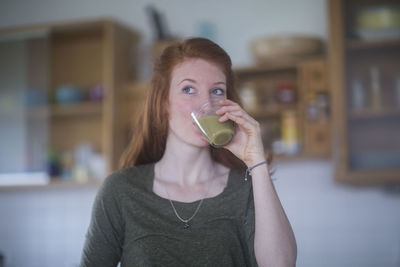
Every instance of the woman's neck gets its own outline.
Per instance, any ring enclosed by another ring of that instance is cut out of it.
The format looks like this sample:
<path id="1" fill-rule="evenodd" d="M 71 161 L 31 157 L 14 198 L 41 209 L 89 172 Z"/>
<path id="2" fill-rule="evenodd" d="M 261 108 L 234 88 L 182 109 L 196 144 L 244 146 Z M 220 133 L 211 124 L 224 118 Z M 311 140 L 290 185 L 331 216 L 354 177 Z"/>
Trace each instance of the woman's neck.
<path id="1" fill-rule="evenodd" d="M 170 135 L 167 140 L 166 149 L 162 158 L 159 162 L 156 163 L 157 177 L 172 183 L 176 183 L 184 187 L 206 182 L 214 177 L 217 173 L 217 165 L 213 160 L 210 153 L 210 149 L 207 147 L 196 147 L 181 141 L 173 136 Z"/>

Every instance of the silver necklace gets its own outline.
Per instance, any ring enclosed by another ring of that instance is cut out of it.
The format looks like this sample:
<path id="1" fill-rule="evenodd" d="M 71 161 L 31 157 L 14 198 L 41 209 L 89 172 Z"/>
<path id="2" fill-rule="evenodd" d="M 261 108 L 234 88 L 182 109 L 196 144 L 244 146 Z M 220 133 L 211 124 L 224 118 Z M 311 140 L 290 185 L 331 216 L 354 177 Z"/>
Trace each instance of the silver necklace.
<path id="1" fill-rule="evenodd" d="M 169 194 L 167 189 L 165 188 L 166 191 L 168 196 L 168 199 L 172 207 L 175 214 L 180 221 L 183 222 L 183 228 L 185 229 L 189 229 L 190 227 L 190 226 L 189 222 L 195 217 L 199 210 L 204 200 L 205 195 L 202 199 L 201 199 L 195 211 L 191 217 L 187 219 L 183 219 L 178 213 L 171 199 L 170 198 Z"/>
<path id="2" fill-rule="evenodd" d="M 209 184 L 206 191 L 204 195 L 200 201 L 195 211 L 192 216 L 187 219 L 183 219 L 178 213 L 169 194 L 167 187 L 164 187 L 168 197 L 168 199 L 177 218 L 182 222 L 183 222 L 183 228 L 185 229 L 189 229 L 190 227 L 190 226 L 189 222 L 195 217 L 199 210 L 204 200 L 204 199 L 207 195 L 213 181 L 213 179 Z M 215 176 L 214 174 L 214 178 L 215 180 Z"/>

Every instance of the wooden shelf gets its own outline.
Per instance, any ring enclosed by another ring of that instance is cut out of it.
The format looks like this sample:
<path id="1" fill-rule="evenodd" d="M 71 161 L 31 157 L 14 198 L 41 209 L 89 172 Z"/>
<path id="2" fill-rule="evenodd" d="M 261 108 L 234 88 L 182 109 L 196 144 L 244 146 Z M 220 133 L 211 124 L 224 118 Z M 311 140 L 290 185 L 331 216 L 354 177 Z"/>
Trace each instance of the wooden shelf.
<path id="1" fill-rule="evenodd" d="M 100 102 L 81 102 L 83 103 L 63 104 L 56 104 L 51 106 L 51 116 L 54 117 L 61 117 L 82 116 L 90 116 L 94 115 L 98 116 L 102 115 L 102 103 Z"/>
<path id="2" fill-rule="evenodd" d="M 67 180 L 60 178 L 52 178 L 49 184 L 44 187 L 53 188 L 71 188 L 90 187 L 97 187 L 101 185 L 102 181 L 98 180 L 90 179 L 88 181 L 84 182 L 78 182 L 71 180 Z"/>
<path id="3" fill-rule="evenodd" d="M 278 71 L 276 72 L 285 71 L 295 71 L 297 67 L 297 63 L 293 62 L 289 63 L 276 64 L 266 65 L 246 66 L 244 66 L 235 68 L 233 72 L 237 75 L 247 75 L 262 74 L 267 72 L 271 72 Z"/>
<path id="4" fill-rule="evenodd" d="M 368 40 L 352 39 L 347 41 L 347 48 L 350 50 L 358 50 L 365 49 L 376 48 L 380 49 L 387 48 L 394 46 L 400 46 L 400 38 L 394 38 L 392 39 L 386 39 Z"/>
<path id="5" fill-rule="evenodd" d="M 365 119 L 382 118 L 387 117 L 398 116 L 400 119 L 400 108 L 393 108 L 389 109 L 383 109 L 379 111 L 369 110 L 368 109 L 362 110 L 354 110 L 349 112 L 349 119 L 354 119 L 352 120 L 359 119 Z"/>
<path id="6" fill-rule="evenodd" d="M 44 189 L 69 189 L 90 188 L 97 188 L 101 185 L 103 181 L 97 180 L 92 179 L 86 182 L 78 182 L 70 180 L 67 180 L 59 178 L 52 178 L 48 184 L 28 185 L 14 185 L 0 186 L 0 191 L 17 190 L 34 190 L 39 189 L 37 190 Z"/>
<path id="7" fill-rule="evenodd" d="M 103 102 L 80 102 L 82 103 L 60 104 L 56 104 L 49 106 L 42 106 L 32 107 L 27 109 L 27 115 L 31 118 L 41 118 L 49 116 L 58 118 L 63 117 L 71 117 L 94 116 L 101 116 L 103 112 Z"/>

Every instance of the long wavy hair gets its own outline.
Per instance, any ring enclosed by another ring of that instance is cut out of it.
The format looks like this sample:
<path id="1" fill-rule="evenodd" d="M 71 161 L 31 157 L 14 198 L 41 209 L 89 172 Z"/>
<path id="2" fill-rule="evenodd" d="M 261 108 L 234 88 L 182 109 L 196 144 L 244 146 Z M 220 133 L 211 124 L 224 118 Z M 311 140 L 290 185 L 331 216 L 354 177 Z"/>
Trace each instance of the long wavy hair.
<path id="1" fill-rule="evenodd" d="M 153 73 L 149 90 L 144 108 L 134 129 L 133 136 L 120 161 L 120 167 L 124 168 L 132 166 L 156 162 L 160 160 L 165 152 L 167 136 L 169 131 L 167 106 L 168 108 L 169 91 L 172 72 L 175 66 L 187 59 L 197 58 L 202 59 L 214 64 L 220 68 L 225 75 L 227 88 L 227 98 L 235 102 L 240 104 L 240 100 L 234 85 L 234 75 L 232 69 L 232 63 L 228 54 L 219 46 L 210 40 L 202 38 L 192 38 L 181 42 L 176 42 L 165 49 L 158 59 L 154 62 Z M 215 148 L 210 146 L 211 155 L 214 160 L 229 168 L 242 170 L 246 169 L 246 165 L 229 151 L 222 148 Z"/>

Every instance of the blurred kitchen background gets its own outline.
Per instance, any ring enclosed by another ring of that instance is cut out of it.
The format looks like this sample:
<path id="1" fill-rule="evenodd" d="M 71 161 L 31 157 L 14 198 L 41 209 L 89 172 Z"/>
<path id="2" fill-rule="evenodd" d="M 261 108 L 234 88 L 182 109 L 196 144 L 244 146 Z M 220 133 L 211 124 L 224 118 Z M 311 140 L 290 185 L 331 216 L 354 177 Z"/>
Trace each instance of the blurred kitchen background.
<path id="1" fill-rule="evenodd" d="M 231 56 L 243 105 L 261 124 L 266 151 L 274 152 L 275 186 L 295 232 L 298 248 L 297 266 L 400 266 L 400 2 L 392 0 L 306 0 L 222 1 L 80 0 L 63 1 L 41 0 L 32 1 L 0 0 L 0 267 L 78 266 L 95 194 L 106 174 L 118 168 L 118 160 L 134 129 L 132 125 L 143 104 L 151 73 L 152 62 L 164 47 L 175 40 L 196 36 L 210 38 L 222 46 Z"/>

